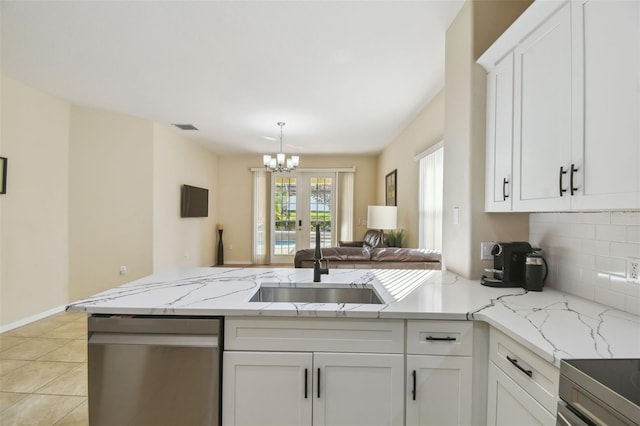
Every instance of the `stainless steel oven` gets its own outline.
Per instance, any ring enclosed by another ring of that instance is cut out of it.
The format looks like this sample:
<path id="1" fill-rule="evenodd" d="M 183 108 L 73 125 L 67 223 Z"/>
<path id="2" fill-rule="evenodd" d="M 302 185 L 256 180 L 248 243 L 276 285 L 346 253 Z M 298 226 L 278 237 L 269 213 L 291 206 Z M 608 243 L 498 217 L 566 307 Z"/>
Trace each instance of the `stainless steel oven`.
<path id="1" fill-rule="evenodd" d="M 221 318 L 147 316 L 128 316 L 94 315 L 89 318 L 88 331 L 89 422 L 92 426 L 109 425 L 216 425 L 220 423 L 220 408 L 221 386 L 220 374 L 221 352 Z"/>
<path id="2" fill-rule="evenodd" d="M 573 360 L 562 360 L 560 368 L 559 399 L 556 425 L 565 426 L 640 426 L 640 359 L 577 359 Z"/>

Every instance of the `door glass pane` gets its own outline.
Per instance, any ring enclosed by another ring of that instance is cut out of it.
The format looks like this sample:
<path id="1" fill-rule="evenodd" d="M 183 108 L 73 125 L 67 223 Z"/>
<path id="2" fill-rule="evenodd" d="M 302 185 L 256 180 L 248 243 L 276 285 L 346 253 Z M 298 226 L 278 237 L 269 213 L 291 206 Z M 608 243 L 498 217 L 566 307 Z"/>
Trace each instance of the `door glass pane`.
<path id="1" fill-rule="evenodd" d="M 275 177 L 275 203 L 274 207 L 275 219 L 275 224 L 274 243 L 272 249 L 273 255 L 291 255 L 295 253 L 296 249 L 296 177 Z"/>
<path id="2" fill-rule="evenodd" d="M 321 236 L 320 234 L 321 247 L 331 247 L 331 231 L 333 224 L 331 215 L 333 199 L 333 179 L 330 177 L 312 177 L 310 180 L 310 222 L 312 225 L 310 231 L 310 247 L 315 247 L 316 241 L 316 237 L 315 230 L 316 224 L 320 224 Z"/>

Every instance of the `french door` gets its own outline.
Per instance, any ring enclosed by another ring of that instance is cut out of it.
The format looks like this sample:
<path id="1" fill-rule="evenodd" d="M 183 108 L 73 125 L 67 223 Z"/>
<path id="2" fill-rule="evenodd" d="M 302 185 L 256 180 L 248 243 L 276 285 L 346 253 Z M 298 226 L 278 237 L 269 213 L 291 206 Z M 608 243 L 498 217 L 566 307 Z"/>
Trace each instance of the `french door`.
<path id="1" fill-rule="evenodd" d="M 315 231 L 316 224 L 320 224 L 320 237 L 321 247 L 330 247 L 335 243 L 336 189 L 336 173 L 296 172 L 298 173 L 272 173 L 271 182 L 271 263 L 292 263 L 296 250 L 315 247 L 316 236 Z"/>

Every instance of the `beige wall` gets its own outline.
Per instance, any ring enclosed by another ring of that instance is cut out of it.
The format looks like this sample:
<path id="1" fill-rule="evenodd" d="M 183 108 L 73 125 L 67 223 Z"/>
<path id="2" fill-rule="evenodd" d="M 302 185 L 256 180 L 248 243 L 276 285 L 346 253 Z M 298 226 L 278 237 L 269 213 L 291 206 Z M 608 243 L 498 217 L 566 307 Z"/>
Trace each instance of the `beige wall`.
<path id="1" fill-rule="evenodd" d="M 377 204 L 385 205 L 385 175 L 397 168 L 397 194 L 398 216 L 398 229 L 405 229 L 406 240 L 403 245 L 407 247 L 418 247 L 418 234 L 419 162 L 414 159 L 416 155 L 442 140 L 444 131 L 444 91 L 440 91 L 431 101 L 391 144 L 385 148 L 379 158 L 379 172 L 376 181 L 378 185 L 377 198 Z"/>
<path id="2" fill-rule="evenodd" d="M 252 182 L 251 167 L 261 167 L 261 155 L 228 156 L 220 156 L 218 166 L 219 173 L 218 178 L 219 186 L 217 211 L 218 217 L 218 222 L 224 224 L 224 245 L 225 263 L 249 263 L 251 259 L 252 223 Z M 367 228 L 358 224 L 361 219 L 366 221 L 367 213 L 367 206 L 376 202 L 377 156 L 324 156 L 302 155 L 300 168 L 321 168 L 356 167 L 354 182 L 355 191 L 354 200 L 354 238 L 359 238 L 363 236 Z"/>
<path id="3" fill-rule="evenodd" d="M 153 163 L 153 123 L 133 117 L 101 110 L 74 106 L 72 110 L 70 137 L 70 171 L 69 175 L 70 269 L 69 292 L 71 301 L 152 273 Z M 127 275 L 120 275 L 120 266 L 125 266 L 129 269 Z"/>
<path id="4" fill-rule="evenodd" d="M 219 186 L 217 182 L 217 156 L 210 151 L 182 136 L 179 131 L 156 123 L 154 127 L 154 150 L 153 167 L 154 171 L 153 228 L 153 272 L 157 272 L 175 267 L 208 266 L 215 264 L 214 251 L 215 232 L 217 220 L 216 210 L 218 206 L 217 197 Z M 209 216 L 205 218 L 180 218 L 180 191 L 183 184 L 207 188 L 209 192 Z"/>
<path id="5" fill-rule="evenodd" d="M 74 106 L 3 76 L 0 87 L 0 156 L 9 157 L 9 194 L 0 195 L 0 328 L 12 327 L 28 319 L 59 308 L 72 301 L 149 274 L 153 271 L 179 266 L 207 266 L 213 263 L 214 230 L 216 221 L 217 157 L 172 129 L 137 118 L 96 109 Z M 182 182 L 210 188 L 210 218 L 180 219 L 179 214 L 180 186 Z M 127 266 L 128 274 L 120 275 L 120 266 Z"/>
<path id="6" fill-rule="evenodd" d="M 53 309 L 67 302 L 68 260 L 68 166 L 70 105 L 64 102 L 3 76 L 1 80 L 0 141 L 0 156 L 9 158 L 7 194 L 0 195 L 0 301 L 0 324 L 6 324 Z"/>
<path id="7" fill-rule="evenodd" d="M 444 188 L 443 215 L 443 262 L 445 267 L 467 278 L 474 279 L 479 278 L 485 265 L 480 259 L 480 242 L 500 240 L 526 240 L 528 236 L 528 216 L 524 214 L 484 214 L 486 73 L 476 62 L 476 50 L 483 51 L 500 34 L 493 27 L 505 28 L 529 5 L 519 1 L 467 1 L 446 33 L 445 89 Z M 491 22 L 483 22 L 475 18 L 477 10 L 481 11 L 480 17 L 494 15 Z M 459 211 L 459 224 L 453 223 L 454 207 Z M 480 47 L 476 48 L 475 39 Z"/>

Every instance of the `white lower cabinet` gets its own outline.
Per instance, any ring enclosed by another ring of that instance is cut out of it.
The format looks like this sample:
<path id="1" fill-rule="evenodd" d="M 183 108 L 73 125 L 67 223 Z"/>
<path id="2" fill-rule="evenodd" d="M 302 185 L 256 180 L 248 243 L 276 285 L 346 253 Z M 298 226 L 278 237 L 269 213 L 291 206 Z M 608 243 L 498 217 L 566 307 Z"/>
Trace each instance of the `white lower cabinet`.
<path id="1" fill-rule="evenodd" d="M 471 425 L 472 386 L 472 357 L 446 356 L 407 355 L 408 391 L 406 409 L 407 425 L 442 425 Z"/>
<path id="2" fill-rule="evenodd" d="M 264 426 L 307 425 L 404 426 L 404 373 L 405 369 L 404 346 L 404 321 L 400 320 L 313 319 L 233 318 L 225 321 L 225 348 L 223 359 L 222 422 L 224 426 L 257 425 Z"/>
<path id="3" fill-rule="evenodd" d="M 509 426 L 518 425 L 522 426 L 533 425 L 547 425 L 551 426 L 556 424 L 555 416 L 548 411 L 538 403 L 535 399 L 516 383 L 499 368 L 490 361 L 489 366 L 488 381 L 489 379 L 487 424 L 494 426 Z"/>
<path id="4" fill-rule="evenodd" d="M 559 369 L 498 330 L 491 328 L 490 333 L 487 408 L 487 424 L 492 426 L 505 425 L 519 425 L 523 426 L 534 425 L 555 425 L 558 395 L 559 375 Z"/>
<path id="5" fill-rule="evenodd" d="M 315 380 L 313 410 L 313 425 L 360 425 L 364 426 L 385 425 L 404 425 L 404 400 L 403 396 L 404 384 L 404 355 L 397 354 L 315 353 L 314 358 Z"/>
<path id="6" fill-rule="evenodd" d="M 223 425 L 364 425 L 404 425 L 403 392 L 404 356 L 398 354 L 261 352 L 228 351 L 224 353 L 223 390 Z"/>
<path id="7" fill-rule="evenodd" d="M 311 425 L 312 403 L 311 391 L 312 353 L 244 352 L 224 351 L 223 368 L 223 425 Z"/>
<path id="8" fill-rule="evenodd" d="M 471 424 L 472 402 L 472 361 L 473 323 L 469 321 L 412 321 L 407 321 L 407 370 L 406 417 L 407 425 L 459 426 Z"/>

